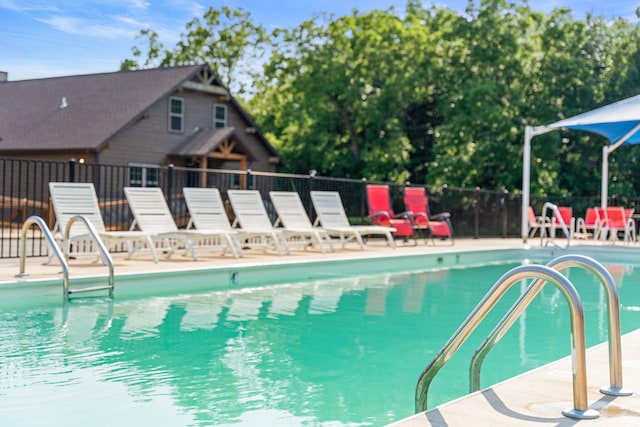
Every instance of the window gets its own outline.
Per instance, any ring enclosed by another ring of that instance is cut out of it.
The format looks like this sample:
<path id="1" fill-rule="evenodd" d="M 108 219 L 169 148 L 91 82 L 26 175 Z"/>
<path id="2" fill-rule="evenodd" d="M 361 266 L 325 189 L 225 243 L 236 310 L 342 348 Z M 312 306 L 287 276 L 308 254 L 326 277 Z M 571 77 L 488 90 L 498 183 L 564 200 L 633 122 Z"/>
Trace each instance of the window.
<path id="1" fill-rule="evenodd" d="M 138 165 L 134 164 L 130 165 L 129 174 L 129 186 L 134 187 L 157 187 L 159 184 L 159 167 L 152 165 Z"/>
<path id="2" fill-rule="evenodd" d="M 213 128 L 222 128 L 227 127 L 227 109 L 226 105 L 215 103 L 213 106 Z"/>
<path id="3" fill-rule="evenodd" d="M 242 182 L 244 181 L 246 184 L 246 189 L 257 189 L 256 175 L 250 174 L 251 175 L 237 174 L 233 174 L 232 177 L 231 188 L 238 189 L 242 189 Z"/>
<path id="4" fill-rule="evenodd" d="M 169 114 L 168 118 L 169 126 L 169 131 L 176 132 L 184 132 L 184 99 L 177 97 L 169 97 Z"/>

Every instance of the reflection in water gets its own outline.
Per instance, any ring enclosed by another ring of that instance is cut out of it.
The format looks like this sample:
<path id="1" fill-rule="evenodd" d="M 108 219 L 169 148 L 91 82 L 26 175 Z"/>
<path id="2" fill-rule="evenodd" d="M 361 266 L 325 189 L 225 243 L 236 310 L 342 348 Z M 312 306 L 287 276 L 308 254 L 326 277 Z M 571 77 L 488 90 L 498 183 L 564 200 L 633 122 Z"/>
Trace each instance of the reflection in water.
<path id="1" fill-rule="evenodd" d="M 171 303 L 170 298 L 152 298 L 150 299 L 130 302 L 116 305 L 116 316 L 122 315 L 125 321 L 120 331 L 123 339 L 137 339 L 157 335 Z"/>
<path id="2" fill-rule="evenodd" d="M 633 266 L 629 265 L 607 264 L 606 268 L 612 276 L 618 288 L 621 288 L 623 285 L 624 277 L 633 273 Z"/>
<path id="3" fill-rule="evenodd" d="M 185 313 L 180 324 L 180 331 L 192 331 L 198 329 L 211 329 L 215 328 L 222 310 L 228 298 L 227 293 L 216 293 L 208 295 L 200 295 L 190 296 L 184 301 Z"/>
<path id="4" fill-rule="evenodd" d="M 335 312 L 343 292 L 343 285 L 346 283 L 339 281 L 333 283 L 327 284 L 318 283 L 316 286 L 312 295 L 308 310 L 310 314 L 322 314 Z"/>
<path id="5" fill-rule="evenodd" d="M 269 312 L 268 317 L 272 318 L 276 318 L 279 316 L 294 316 L 301 300 L 304 295 L 302 287 L 296 286 L 277 286 L 273 288 L 273 293 L 271 297 L 271 303 L 269 307 Z"/>
<path id="6" fill-rule="evenodd" d="M 229 295 L 229 304 L 227 314 L 227 320 L 231 320 L 239 322 L 250 320 L 257 320 L 264 301 L 269 297 L 270 291 L 264 288 L 259 289 L 238 291 Z"/>
<path id="7" fill-rule="evenodd" d="M 114 425 L 135 424 L 172 425 L 383 425 L 413 413 L 413 391 L 419 373 L 508 266 L 348 277 L 340 280 L 297 283 L 248 289 L 120 301 L 75 302 L 59 308 L 38 308 L 0 313 L 0 418 L 3 426 L 39 424 L 30 416 L 48 420 L 47 425 Z M 555 304 L 555 293 L 545 290 L 526 314 L 519 332 L 509 333 L 486 361 L 483 371 L 483 382 L 492 382 L 568 354 L 568 316 L 561 313 L 565 304 Z M 441 402 L 465 393 L 468 357 L 452 358 L 445 386 L 433 382 L 433 400 Z M 600 313 L 598 288 L 589 277 L 584 288 L 590 296 L 584 307 Z M 587 316 L 587 333 L 594 329 L 599 314 Z M 64 408 L 71 397 L 79 411 L 71 414 Z M 639 297 L 634 294 L 624 303 L 637 307 Z M 503 312 L 498 311 L 487 328 L 493 327 Z M 638 321 L 639 312 L 628 310 L 626 315 Z M 485 336 L 479 336 L 467 351 L 472 351 Z M 592 343 L 606 339 L 606 335 L 591 338 Z M 109 401 L 109 411 L 104 411 L 103 402 Z M 558 337 L 549 330 L 562 330 Z"/>

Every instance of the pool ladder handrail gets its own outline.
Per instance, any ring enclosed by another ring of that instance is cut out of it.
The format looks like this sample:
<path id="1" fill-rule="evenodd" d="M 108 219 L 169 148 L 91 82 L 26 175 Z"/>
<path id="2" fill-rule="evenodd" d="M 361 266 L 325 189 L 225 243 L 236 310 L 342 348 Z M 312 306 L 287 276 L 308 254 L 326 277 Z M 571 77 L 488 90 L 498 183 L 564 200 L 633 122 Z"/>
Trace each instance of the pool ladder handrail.
<path id="1" fill-rule="evenodd" d="M 514 284 L 527 279 L 539 279 L 551 283 L 557 287 L 568 302 L 571 322 L 571 335 L 573 390 L 573 408 L 562 410 L 564 416 L 579 419 L 593 419 L 599 416 L 598 411 L 588 408 L 586 380 L 586 351 L 584 327 L 584 315 L 582 302 L 575 288 L 568 278 L 550 267 L 539 265 L 521 265 L 510 270 L 499 279 L 451 337 L 437 355 L 423 371 L 417 383 L 415 397 L 415 406 L 416 412 L 426 411 L 428 389 L 432 380 L 502 297 Z"/>
<path id="2" fill-rule="evenodd" d="M 564 249 L 569 248 L 572 235 L 572 230 L 569 230 L 562 217 L 557 206 L 550 202 L 545 202 L 543 206 L 542 213 L 542 218 L 547 218 L 547 209 L 551 209 L 553 213 L 553 216 L 550 216 L 552 226 L 550 231 L 549 229 L 549 237 L 547 237 L 546 245 L 545 245 L 545 241 L 546 233 L 540 232 L 541 246 L 547 246 L 550 242 L 555 246 Z M 567 243 L 565 247 L 560 246 L 559 244 L 555 242 L 555 236 L 551 233 L 555 233 L 555 229 L 553 225 L 556 218 L 560 225 L 563 232 L 567 239 Z M 569 225 L 573 228 L 571 224 Z"/>
<path id="3" fill-rule="evenodd" d="M 609 362 L 609 370 L 610 382 L 609 386 L 600 388 L 601 393 L 614 396 L 628 396 L 633 394 L 632 390 L 623 387 L 622 369 L 621 342 L 619 296 L 615 282 L 609 271 L 600 263 L 594 259 L 583 255 L 572 254 L 558 257 L 548 263 L 547 266 L 556 270 L 561 271 L 571 267 L 580 267 L 594 274 L 605 288 L 607 299 Z M 485 340 L 478 348 L 471 360 L 469 375 L 470 375 L 470 392 L 474 392 L 480 389 L 480 375 L 482 364 L 488 354 L 501 339 L 542 289 L 547 282 L 538 279 L 530 284 Z"/>
<path id="4" fill-rule="evenodd" d="M 28 218 L 23 225 L 20 237 L 20 264 L 18 277 L 22 277 L 26 276 L 26 234 L 29 228 L 33 225 L 38 225 L 44 234 L 49 246 L 59 261 L 63 269 L 63 292 L 65 300 L 69 300 L 73 293 L 89 292 L 103 290 L 109 290 L 109 297 L 113 298 L 114 286 L 114 270 L 113 261 L 108 251 L 91 222 L 84 215 L 74 215 L 68 220 L 64 233 L 65 250 L 64 255 L 56 243 L 54 236 L 44 220 L 38 216 L 32 216 Z M 70 289 L 69 284 L 69 269 L 68 265 L 69 239 L 71 226 L 78 220 L 84 223 L 97 245 L 103 263 L 107 264 L 109 271 L 107 286 L 96 286 L 78 289 Z"/>

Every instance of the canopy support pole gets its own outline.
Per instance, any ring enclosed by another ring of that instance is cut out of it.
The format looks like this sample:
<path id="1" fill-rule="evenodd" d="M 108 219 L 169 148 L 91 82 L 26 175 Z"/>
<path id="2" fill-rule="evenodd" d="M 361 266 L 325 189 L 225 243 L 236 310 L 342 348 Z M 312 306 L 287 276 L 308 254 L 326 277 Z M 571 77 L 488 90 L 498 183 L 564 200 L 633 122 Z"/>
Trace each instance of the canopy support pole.
<path id="1" fill-rule="evenodd" d="M 608 204 L 608 177 L 609 173 L 608 164 L 608 157 L 610 153 L 611 153 L 621 146 L 634 134 L 640 129 L 640 123 L 633 128 L 633 129 L 623 136 L 617 141 L 609 146 L 604 145 L 603 150 L 601 188 L 601 207 L 605 210 Z"/>
<path id="2" fill-rule="evenodd" d="M 606 210 L 608 202 L 608 173 L 609 175 L 608 166 L 608 160 L 609 150 L 610 146 L 604 145 L 602 151 L 602 165 L 601 188 L 601 208 Z"/>
<path id="3" fill-rule="evenodd" d="M 529 126 L 525 126 L 523 156 L 522 190 L 521 229 L 521 236 L 525 244 L 528 238 L 528 232 L 529 228 L 527 211 L 530 203 L 530 180 L 531 158 L 531 139 L 535 136 L 549 132 L 556 129 L 552 127 L 542 126 L 535 127 Z"/>
<path id="4" fill-rule="evenodd" d="M 528 220 L 527 211 L 530 199 L 530 174 L 531 162 L 530 158 L 531 150 L 531 141 L 533 130 L 531 126 L 526 126 L 524 136 L 523 161 L 522 186 L 521 235 L 524 243 L 527 243 L 528 233 Z"/>

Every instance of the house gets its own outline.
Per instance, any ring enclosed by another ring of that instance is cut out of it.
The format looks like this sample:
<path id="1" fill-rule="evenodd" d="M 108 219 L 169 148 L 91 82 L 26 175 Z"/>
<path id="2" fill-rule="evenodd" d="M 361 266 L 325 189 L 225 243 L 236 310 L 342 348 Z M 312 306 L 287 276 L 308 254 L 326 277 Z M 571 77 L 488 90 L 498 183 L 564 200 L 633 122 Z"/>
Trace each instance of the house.
<path id="1" fill-rule="evenodd" d="M 127 185 L 154 185 L 158 166 L 170 165 L 208 169 L 275 171 L 281 161 L 276 151 L 252 120 L 206 64 L 180 67 L 163 68 L 18 81 L 0 80 L 0 157 L 45 160 L 65 160 L 74 159 L 83 164 L 128 166 L 129 174 Z"/>

